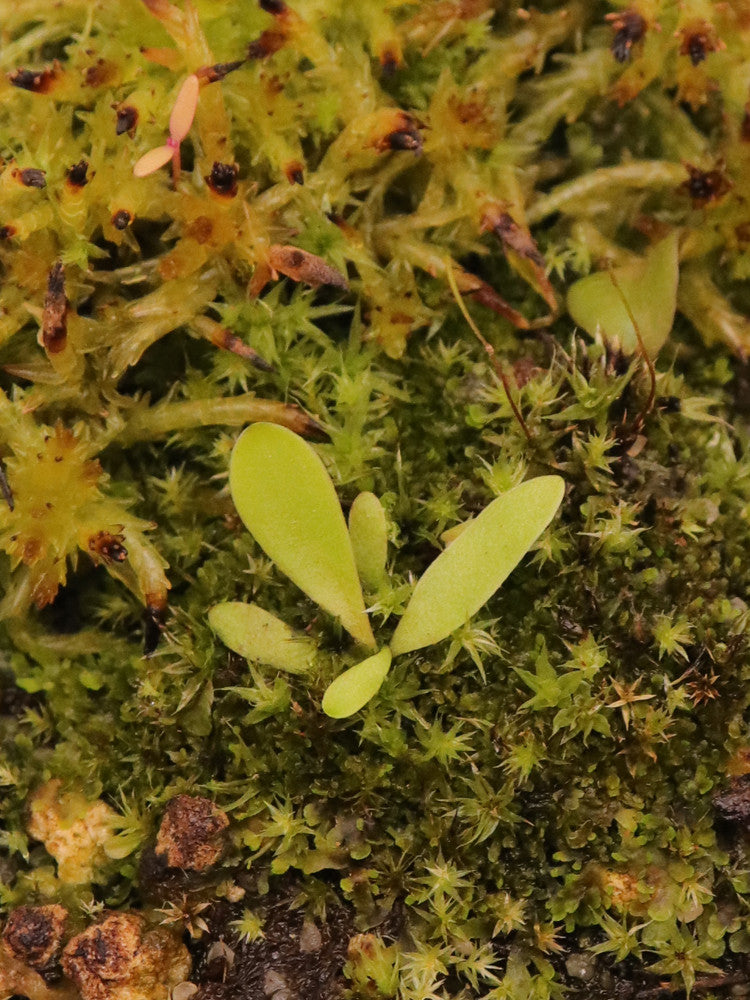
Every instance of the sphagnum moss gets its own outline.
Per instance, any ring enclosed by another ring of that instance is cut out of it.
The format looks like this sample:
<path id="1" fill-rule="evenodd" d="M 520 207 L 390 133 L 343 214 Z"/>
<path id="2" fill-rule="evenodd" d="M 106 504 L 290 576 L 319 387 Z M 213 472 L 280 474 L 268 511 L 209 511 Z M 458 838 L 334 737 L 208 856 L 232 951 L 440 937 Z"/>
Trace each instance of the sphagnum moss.
<path id="1" fill-rule="evenodd" d="M 343 4 L 335 0 L 66 3 L 0 2 L 0 267 L 3 655 L 0 677 L 0 900 L 4 909 L 0 991 L 38 998 L 222 998 L 373 996 L 464 998 L 651 997 L 664 988 L 722 995 L 747 987 L 750 940 L 748 645 L 747 289 L 748 157 L 747 7 L 742 3 L 546 4 L 528 11 L 479 0 Z M 241 528 L 225 482 L 237 429 L 260 418 L 314 437 L 346 510 L 361 492 L 374 492 L 387 514 L 389 568 L 369 613 L 387 632 L 453 528 L 524 479 L 560 474 L 568 485 L 562 512 L 509 582 L 452 639 L 397 660 L 377 697 L 351 720 L 333 721 L 320 711 L 326 685 L 355 658 L 336 623 L 291 585 Z M 611 316 L 629 307 L 652 350 L 665 339 L 628 283 L 667 238 L 678 246 L 677 323 L 650 380 L 641 356 L 606 330 L 584 343 L 563 311 L 571 280 L 608 266 L 615 281 L 598 283 Z M 207 609 L 228 600 L 257 601 L 324 651 L 312 675 L 279 674 L 226 653 L 209 628 Z M 217 846 L 185 843 L 191 855 L 216 857 L 205 871 L 183 870 L 154 848 L 175 804 L 230 821 Z M 180 170 L 133 175 L 140 157 L 166 141 L 173 104 L 192 75 L 200 82 L 194 122 L 175 132 Z M 495 369 L 456 307 L 457 298 L 496 357 Z M 86 856 L 87 815 L 98 816 L 95 863 Z M 40 932 L 23 954 L 22 921 Z M 143 604 L 152 656 L 143 658 Z M 110 938 L 126 963 L 115 968 Z"/>

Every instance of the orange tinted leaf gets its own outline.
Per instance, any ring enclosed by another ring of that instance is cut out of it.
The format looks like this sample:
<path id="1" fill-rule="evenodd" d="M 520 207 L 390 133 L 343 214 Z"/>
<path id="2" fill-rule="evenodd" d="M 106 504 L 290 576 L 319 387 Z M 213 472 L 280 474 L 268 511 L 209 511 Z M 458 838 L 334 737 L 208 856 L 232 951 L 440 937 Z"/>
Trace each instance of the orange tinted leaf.
<path id="1" fill-rule="evenodd" d="M 160 146 L 149 151 L 137 161 L 133 169 L 134 176 L 139 178 L 147 176 L 155 172 L 171 160 L 174 152 L 173 148 L 169 146 Z"/>
<path id="2" fill-rule="evenodd" d="M 169 121 L 169 132 L 172 139 L 178 144 L 184 140 L 191 128 L 197 107 L 200 85 L 197 75 L 191 74 L 184 82 L 176 98 Z"/>

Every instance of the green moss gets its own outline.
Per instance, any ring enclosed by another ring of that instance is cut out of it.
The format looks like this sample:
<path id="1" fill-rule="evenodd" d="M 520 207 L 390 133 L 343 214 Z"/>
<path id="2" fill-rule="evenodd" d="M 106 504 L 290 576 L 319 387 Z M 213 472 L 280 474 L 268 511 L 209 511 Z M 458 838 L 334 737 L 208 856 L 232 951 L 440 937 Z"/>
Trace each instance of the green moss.
<path id="1" fill-rule="evenodd" d="M 547 998 L 581 986 L 571 954 L 593 958 L 591 988 L 614 992 L 620 982 L 692 988 L 713 975 L 736 977 L 750 942 L 747 845 L 740 827 L 716 824 L 714 797 L 747 768 L 749 471 L 746 387 L 747 96 L 741 61 L 748 37 L 739 6 L 641 5 L 642 39 L 605 20 L 608 4 L 546 4 L 528 16 L 487 3 L 297 3 L 273 15 L 248 2 L 88 4 L 71 1 L 48 9 L 21 2 L 6 17 L 0 88 L 0 268 L 0 453 L 14 503 L 0 513 L 2 649 L 0 672 L 0 902 L 62 901 L 80 927 L 103 907 L 138 908 L 200 935 L 207 900 L 227 899 L 238 949 L 261 948 L 278 899 L 323 924 L 347 904 L 346 927 L 380 936 L 356 940 L 346 967 L 352 996 L 434 997 Z M 351 720 L 331 721 L 320 709 L 326 685 L 357 657 L 337 623 L 305 598 L 263 554 L 240 524 L 228 493 L 229 456 L 239 428 L 256 418 L 278 420 L 314 438 L 346 511 L 362 490 L 379 497 L 389 522 L 388 573 L 370 613 L 386 639 L 446 533 L 523 479 L 557 473 L 568 485 L 561 515 L 478 616 L 440 645 L 397 659 L 377 699 Z M 676 326 L 656 361 L 655 385 L 639 357 L 623 356 L 601 337 L 582 340 L 561 310 L 569 283 L 606 260 L 623 267 L 670 231 L 681 247 Z M 63 885 L 45 848 L 27 835 L 29 795 L 51 777 L 107 802 L 120 816 L 96 884 Z M 231 844 L 217 870 L 178 899 L 137 873 L 168 800 L 181 792 L 209 797 L 230 816 Z M 227 652 L 210 631 L 207 608 L 226 600 L 255 601 L 319 643 L 323 655 L 307 677 L 257 669 Z M 133 163 L 166 138 L 170 106 L 186 74 L 236 59 L 242 65 L 203 88 L 176 187 L 165 171 L 136 180 Z M 456 292 L 501 361 L 522 425 L 493 366 L 456 306 Z M 218 192 L 213 163 L 238 164 L 236 196 Z M 706 59 L 695 64 L 689 45 L 702 18 Z M 117 109 L 137 108 L 137 124 L 117 135 Z M 46 187 L 24 186 L 19 170 L 45 170 Z M 143 657 L 143 605 L 150 614 L 152 655 Z M 89 164 L 84 187 L 66 179 L 81 159 Z"/>

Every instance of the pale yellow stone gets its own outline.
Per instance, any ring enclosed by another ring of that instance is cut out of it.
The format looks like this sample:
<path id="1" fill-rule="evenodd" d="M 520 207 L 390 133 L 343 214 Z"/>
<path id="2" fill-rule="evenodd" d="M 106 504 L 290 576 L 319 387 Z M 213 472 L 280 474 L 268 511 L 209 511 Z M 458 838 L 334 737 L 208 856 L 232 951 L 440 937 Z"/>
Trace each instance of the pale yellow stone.
<path id="1" fill-rule="evenodd" d="M 106 861 L 105 846 L 113 834 L 113 824 L 118 814 L 101 800 L 90 801 L 79 792 L 60 793 L 60 780 L 52 780 L 39 787 L 30 797 L 30 818 L 27 829 L 31 837 L 42 842 L 48 852 L 57 862 L 58 876 L 62 882 L 77 884 L 89 882 L 95 877 L 98 868 Z"/>

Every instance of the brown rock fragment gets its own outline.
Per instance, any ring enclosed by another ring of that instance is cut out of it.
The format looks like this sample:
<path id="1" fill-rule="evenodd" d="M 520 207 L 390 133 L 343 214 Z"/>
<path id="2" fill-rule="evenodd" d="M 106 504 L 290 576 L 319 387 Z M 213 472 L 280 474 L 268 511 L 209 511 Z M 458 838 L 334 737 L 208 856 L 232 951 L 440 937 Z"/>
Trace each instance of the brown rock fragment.
<path id="1" fill-rule="evenodd" d="M 227 815 L 206 798 L 180 795 L 169 801 L 158 833 L 155 854 L 162 857 L 168 867 L 204 871 L 218 861 L 223 845 L 220 835 L 228 825 Z"/>
<path id="2" fill-rule="evenodd" d="M 190 971 L 190 960 L 186 949 L 173 933 L 162 928 L 146 932 L 144 920 L 139 915 L 128 913 L 111 913 L 100 923 L 88 928 L 69 942 L 63 953 L 63 970 L 79 990 L 82 1000 L 166 1000 L 171 988 L 186 979 Z"/>
<path id="3" fill-rule="evenodd" d="M 14 958 L 38 971 L 45 969 L 55 961 L 62 948 L 67 912 L 61 905 L 47 905 L 45 906 L 20 906 L 11 912 L 2 934 L 5 946 Z"/>
<path id="4" fill-rule="evenodd" d="M 750 831 L 750 774 L 744 774 L 740 777 L 735 779 L 728 790 L 721 795 L 714 798 L 714 806 L 718 814 L 724 821 L 737 824 Z"/>

